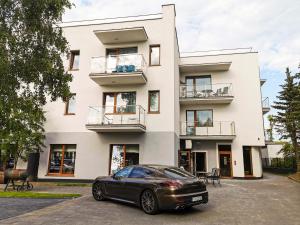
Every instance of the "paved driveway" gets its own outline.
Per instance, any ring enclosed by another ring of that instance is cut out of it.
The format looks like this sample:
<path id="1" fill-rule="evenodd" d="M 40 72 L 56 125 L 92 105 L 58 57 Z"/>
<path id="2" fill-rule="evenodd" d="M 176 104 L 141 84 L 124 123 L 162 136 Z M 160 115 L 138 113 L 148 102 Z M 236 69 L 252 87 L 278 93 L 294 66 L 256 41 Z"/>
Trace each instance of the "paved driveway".
<path id="1" fill-rule="evenodd" d="M 121 225 L 132 224 L 136 225 L 181 224 L 205 224 L 209 225 L 234 224 L 241 224 L 250 225 L 254 224 L 291 225 L 300 225 L 300 184 L 294 182 L 285 177 L 277 176 L 266 174 L 264 179 L 260 180 L 222 180 L 222 187 L 218 187 L 208 186 L 210 197 L 209 204 L 197 206 L 190 210 L 166 212 L 153 216 L 144 214 L 141 210 L 136 207 L 109 201 L 101 202 L 94 201 L 91 195 L 87 195 L 78 199 L 70 200 L 39 210 L 16 217 L 0 221 L 1 224 L 62 224 L 66 225 L 70 224 L 74 225 L 81 224 L 117 224 Z"/>

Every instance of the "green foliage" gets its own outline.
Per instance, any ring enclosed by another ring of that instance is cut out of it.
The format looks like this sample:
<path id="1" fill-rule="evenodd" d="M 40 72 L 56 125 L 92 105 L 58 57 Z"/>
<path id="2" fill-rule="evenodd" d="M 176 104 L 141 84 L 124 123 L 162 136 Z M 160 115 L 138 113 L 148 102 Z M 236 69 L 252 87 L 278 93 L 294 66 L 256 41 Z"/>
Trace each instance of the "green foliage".
<path id="1" fill-rule="evenodd" d="M 294 146 L 290 143 L 287 142 L 286 144 L 285 142 L 282 148 L 277 154 L 278 154 L 282 153 L 284 157 L 284 158 L 291 157 L 295 157 L 295 151 Z"/>
<path id="2" fill-rule="evenodd" d="M 66 39 L 62 35 L 62 29 L 55 24 L 60 22 L 64 11 L 72 6 L 68 0 L 0 0 L 0 113 L 0 148 L 3 162 L 10 156 L 14 156 L 15 160 L 20 157 L 25 159 L 29 152 L 41 150 L 44 137 L 43 124 L 45 120 L 43 107 L 48 99 L 53 101 L 70 96 L 69 86 L 68 83 L 72 80 L 71 75 L 65 73 L 62 57 L 68 53 L 68 47 Z"/>
<path id="3" fill-rule="evenodd" d="M 268 115 L 267 119 L 268 118 L 270 128 L 266 130 L 268 135 L 269 140 L 272 141 L 274 140 L 273 133 L 274 135 L 274 128 L 275 120 L 273 115 Z"/>
<path id="4" fill-rule="evenodd" d="M 277 114 L 274 118 L 277 132 L 281 135 L 281 139 L 291 140 L 296 159 L 298 163 L 297 171 L 300 172 L 300 161 L 299 144 L 298 144 L 300 136 L 300 82 L 299 78 L 300 78 L 299 74 L 292 75 L 287 67 L 286 74 L 285 84 L 281 85 L 282 89 L 277 97 L 278 101 L 274 102 L 273 107 L 278 110 Z"/>

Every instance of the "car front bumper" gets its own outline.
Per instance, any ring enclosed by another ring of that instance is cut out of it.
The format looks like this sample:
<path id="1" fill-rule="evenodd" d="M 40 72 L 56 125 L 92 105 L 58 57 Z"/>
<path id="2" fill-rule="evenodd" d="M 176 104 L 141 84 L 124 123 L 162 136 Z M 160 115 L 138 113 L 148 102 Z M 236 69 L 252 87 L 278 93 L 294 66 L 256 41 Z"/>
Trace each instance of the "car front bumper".
<path id="1" fill-rule="evenodd" d="M 185 208 L 191 206 L 202 204 L 204 204 L 208 202 L 208 192 L 206 191 L 202 191 L 200 192 L 191 193 L 185 194 L 178 194 L 158 195 L 159 207 L 161 209 L 174 209 Z M 199 198 L 196 200 L 194 199 Z"/>

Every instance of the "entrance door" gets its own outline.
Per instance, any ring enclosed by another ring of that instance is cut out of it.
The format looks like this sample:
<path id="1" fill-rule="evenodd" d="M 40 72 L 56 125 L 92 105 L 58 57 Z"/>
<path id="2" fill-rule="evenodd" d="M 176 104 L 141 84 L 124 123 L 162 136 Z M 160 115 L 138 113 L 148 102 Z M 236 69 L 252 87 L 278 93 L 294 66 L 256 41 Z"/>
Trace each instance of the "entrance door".
<path id="1" fill-rule="evenodd" d="M 228 153 L 220 152 L 219 155 L 220 168 L 220 172 L 222 177 L 231 177 L 231 153 Z"/>
<path id="2" fill-rule="evenodd" d="M 251 147 L 247 146 L 243 146 L 243 151 L 244 167 L 244 174 L 247 175 L 251 175 L 249 176 L 253 175 L 252 170 L 252 162 L 251 151 Z"/>
<path id="3" fill-rule="evenodd" d="M 207 172 L 206 169 L 206 153 L 204 152 L 194 152 L 194 172 L 196 176 L 198 172 Z"/>

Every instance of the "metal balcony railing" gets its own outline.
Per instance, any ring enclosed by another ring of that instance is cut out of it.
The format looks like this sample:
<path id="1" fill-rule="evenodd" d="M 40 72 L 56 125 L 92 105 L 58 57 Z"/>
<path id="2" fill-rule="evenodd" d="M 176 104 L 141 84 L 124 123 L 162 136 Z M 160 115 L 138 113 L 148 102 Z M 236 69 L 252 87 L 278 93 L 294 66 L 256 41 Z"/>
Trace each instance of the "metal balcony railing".
<path id="1" fill-rule="evenodd" d="M 231 136 L 235 135 L 235 123 L 232 121 L 208 121 L 204 124 L 201 122 L 195 121 L 191 122 L 185 121 L 186 122 L 181 122 L 181 135 L 192 136 Z"/>
<path id="2" fill-rule="evenodd" d="M 113 106 L 90 106 L 88 116 L 87 125 L 140 125 L 145 126 L 145 114 L 146 116 L 145 110 L 142 106 L 138 105 L 131 105 L 121 106 L 115 105 Z"/>
<path id="3" fill-rule="evenodd" d="M 103 73 L 107 74 L 122 73 L 126 73 L 143 72 L 145 75 L 146 66 L 146 62 L 142 54 L 124 54 L 120 55 L 112 55 L 104 57 L 93 57 L 91 60 L 91 74 L 99 74 Z"/>
<path id="4" fill-rule="evenodd" d="M 262 107 L 265 108 L 270 108 L 269 101 L 269 99 L 270 98 L 266 97 L 262 99 Z"/>
<path id="5" fill-rule="evenodd" d="M 233 97 L 232 83 L 219 83 L 217 84 L 197 85 L 180 85 L 180 97 L 183 98 L 203 98 L 222 97 Z"/>

